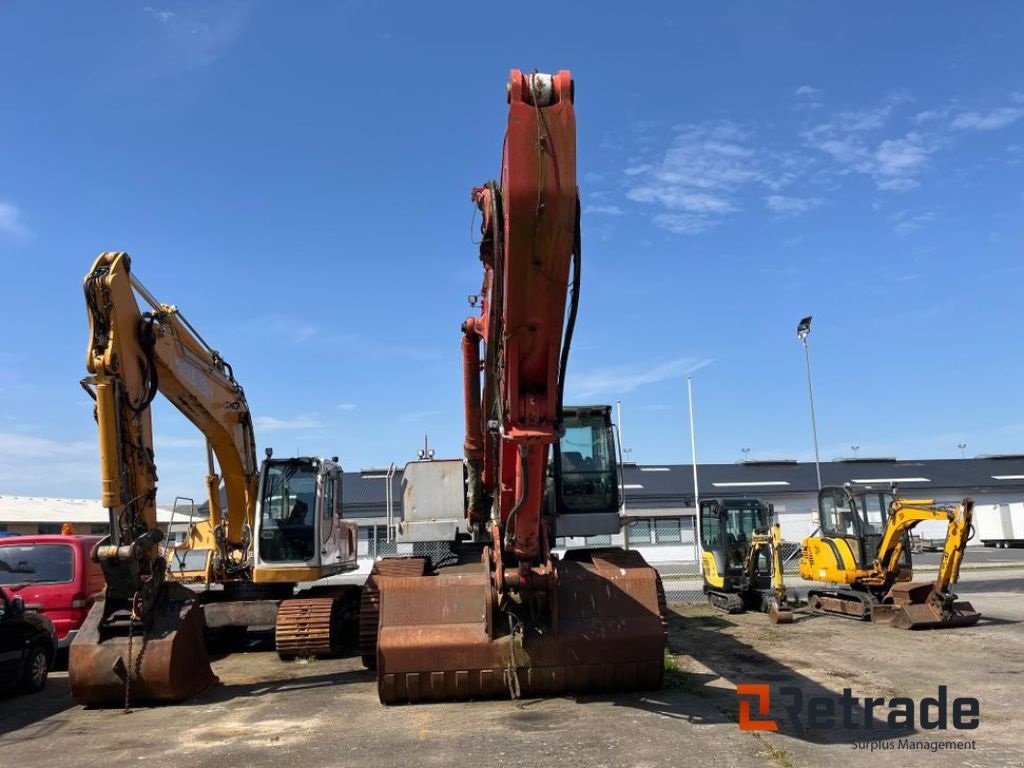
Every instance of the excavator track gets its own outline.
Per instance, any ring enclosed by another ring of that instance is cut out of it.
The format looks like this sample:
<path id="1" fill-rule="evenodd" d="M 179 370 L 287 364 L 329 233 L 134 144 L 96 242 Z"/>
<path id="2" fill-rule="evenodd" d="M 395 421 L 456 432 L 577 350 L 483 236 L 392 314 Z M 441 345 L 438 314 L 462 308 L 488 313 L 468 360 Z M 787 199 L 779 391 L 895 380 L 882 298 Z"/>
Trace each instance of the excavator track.
<path id="1" fill-rule="evenodd" d="M 809 590 L 808 595 L 808 604 L 813 611 L 843 616 L 859 620 L 870 620 L 872 616 L 872 610 L 879 602 L 871 593 L 851 590 Z"/>
<path id="2" fill-rule="evenodd" d="M 313 656 L 324 657 L 338 655 L 344 644 L 347 625 L 355 618 L 356 606 L 356 588 L 342 588 L 325 593 L 320 591 L 282 601 L 278 609 L 275 630 L 275 642 L 278 655 L 284 659 Z"/>
<path id="3" fill-rule="evenodd" d="M 376 561 L 367 580 L 362 589 L 359 612 L 359 645 L 362 662 L 365 667 L 372 670 L 377 668 L 377 642 L 379 627 L 380 605 L 380 590 L 377 576 L 423 576 L 430 568 L 430 559 L 422 557 L 395 557 Z"/>
<path id="4" fill-rule="evenodd" d="M 736 593 L 713 592 L 707 592 L 709 603 L 715 608 L 729 614 L 737 614 L 745 612 L 746 607 L 741 595 Z"/>

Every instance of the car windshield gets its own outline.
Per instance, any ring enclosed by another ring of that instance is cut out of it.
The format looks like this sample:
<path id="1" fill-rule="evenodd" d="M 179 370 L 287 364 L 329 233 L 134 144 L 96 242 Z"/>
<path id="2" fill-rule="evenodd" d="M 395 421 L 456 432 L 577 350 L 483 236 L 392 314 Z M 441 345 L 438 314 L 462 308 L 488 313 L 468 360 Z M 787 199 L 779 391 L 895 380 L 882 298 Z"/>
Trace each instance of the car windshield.
<path id="1" fill-rule="evenodd" d="M 52 583 L 71 582 L 73 574 L 73 554 L 72 547 L 64 544 L 1 544 L 0 549 L 0 584 L 7 585 L 30 583 Z"/>

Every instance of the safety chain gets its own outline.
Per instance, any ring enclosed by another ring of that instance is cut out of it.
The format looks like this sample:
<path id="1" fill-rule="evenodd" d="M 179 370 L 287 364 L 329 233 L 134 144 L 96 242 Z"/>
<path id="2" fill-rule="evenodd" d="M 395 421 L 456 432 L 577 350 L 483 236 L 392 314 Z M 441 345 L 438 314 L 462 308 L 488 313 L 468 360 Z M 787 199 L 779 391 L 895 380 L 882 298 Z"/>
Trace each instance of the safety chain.
<path id="1" fill-rule="evenodd" d="M 142 658 L 145 649 L 143 637 L 143 647 L 136 659 L 134 652 L 134 635 L 135 625 L 139 618 L 138 608 L 140 600 L 139 592 L 136 592 L 132 599 L 129 617 L 128 646 L 128 656 L 125 674 L 124 697 L 124 714 L 129 714 L 131 710 L 131 684 L 133 676 L 137 677 L 140 673 Z"/>
<path id="2" fill-rule="evenodd" d="M 521 698 L 521 691 L 517 671 L 515 656 L 515 644 L 516 636 L 522 633 L 522 625 L 512 613 L 509 613 L 510 640 L 509 645 L 509 660 L 508 665 L 505 671 L 505 681 L 510 693 L 510 697 L 514 700 Z"/>

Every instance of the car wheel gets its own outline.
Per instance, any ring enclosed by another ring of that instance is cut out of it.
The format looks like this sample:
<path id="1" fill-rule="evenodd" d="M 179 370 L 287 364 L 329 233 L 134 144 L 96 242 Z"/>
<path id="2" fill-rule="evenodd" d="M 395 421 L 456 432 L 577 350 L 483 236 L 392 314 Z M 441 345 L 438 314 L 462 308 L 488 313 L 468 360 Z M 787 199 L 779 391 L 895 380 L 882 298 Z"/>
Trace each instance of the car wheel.
<path id="1" fill-rule="evenodd" d="M 40 691 L 45 687 L 50 667 L 50 659 L 47 650 L 39 645 L 35 645 L 30 650 L 25 662 L 20 686 L 23 691 L 32 693 Z"/>

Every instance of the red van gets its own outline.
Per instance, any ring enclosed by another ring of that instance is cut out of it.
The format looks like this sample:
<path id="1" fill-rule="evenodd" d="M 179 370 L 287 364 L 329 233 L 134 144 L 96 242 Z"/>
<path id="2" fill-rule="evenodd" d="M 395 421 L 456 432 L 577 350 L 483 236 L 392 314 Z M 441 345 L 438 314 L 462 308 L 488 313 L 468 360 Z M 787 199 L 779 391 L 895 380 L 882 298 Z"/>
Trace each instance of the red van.
<path id="1" fill-rule="evenodd" d="M 98 593 L 103 590 L 105 584 L 100 565 L 93 562 L 90 556 L 92 548 L 103 537 L 97 536 L 50 535 L 24 535 L 0 539 L 0 584 L 13 596 L 21 597 L 26 610 L 38 612 L 51 620 L 55 627 L 60 650 L 68 647 L 82 624 Z"/>

